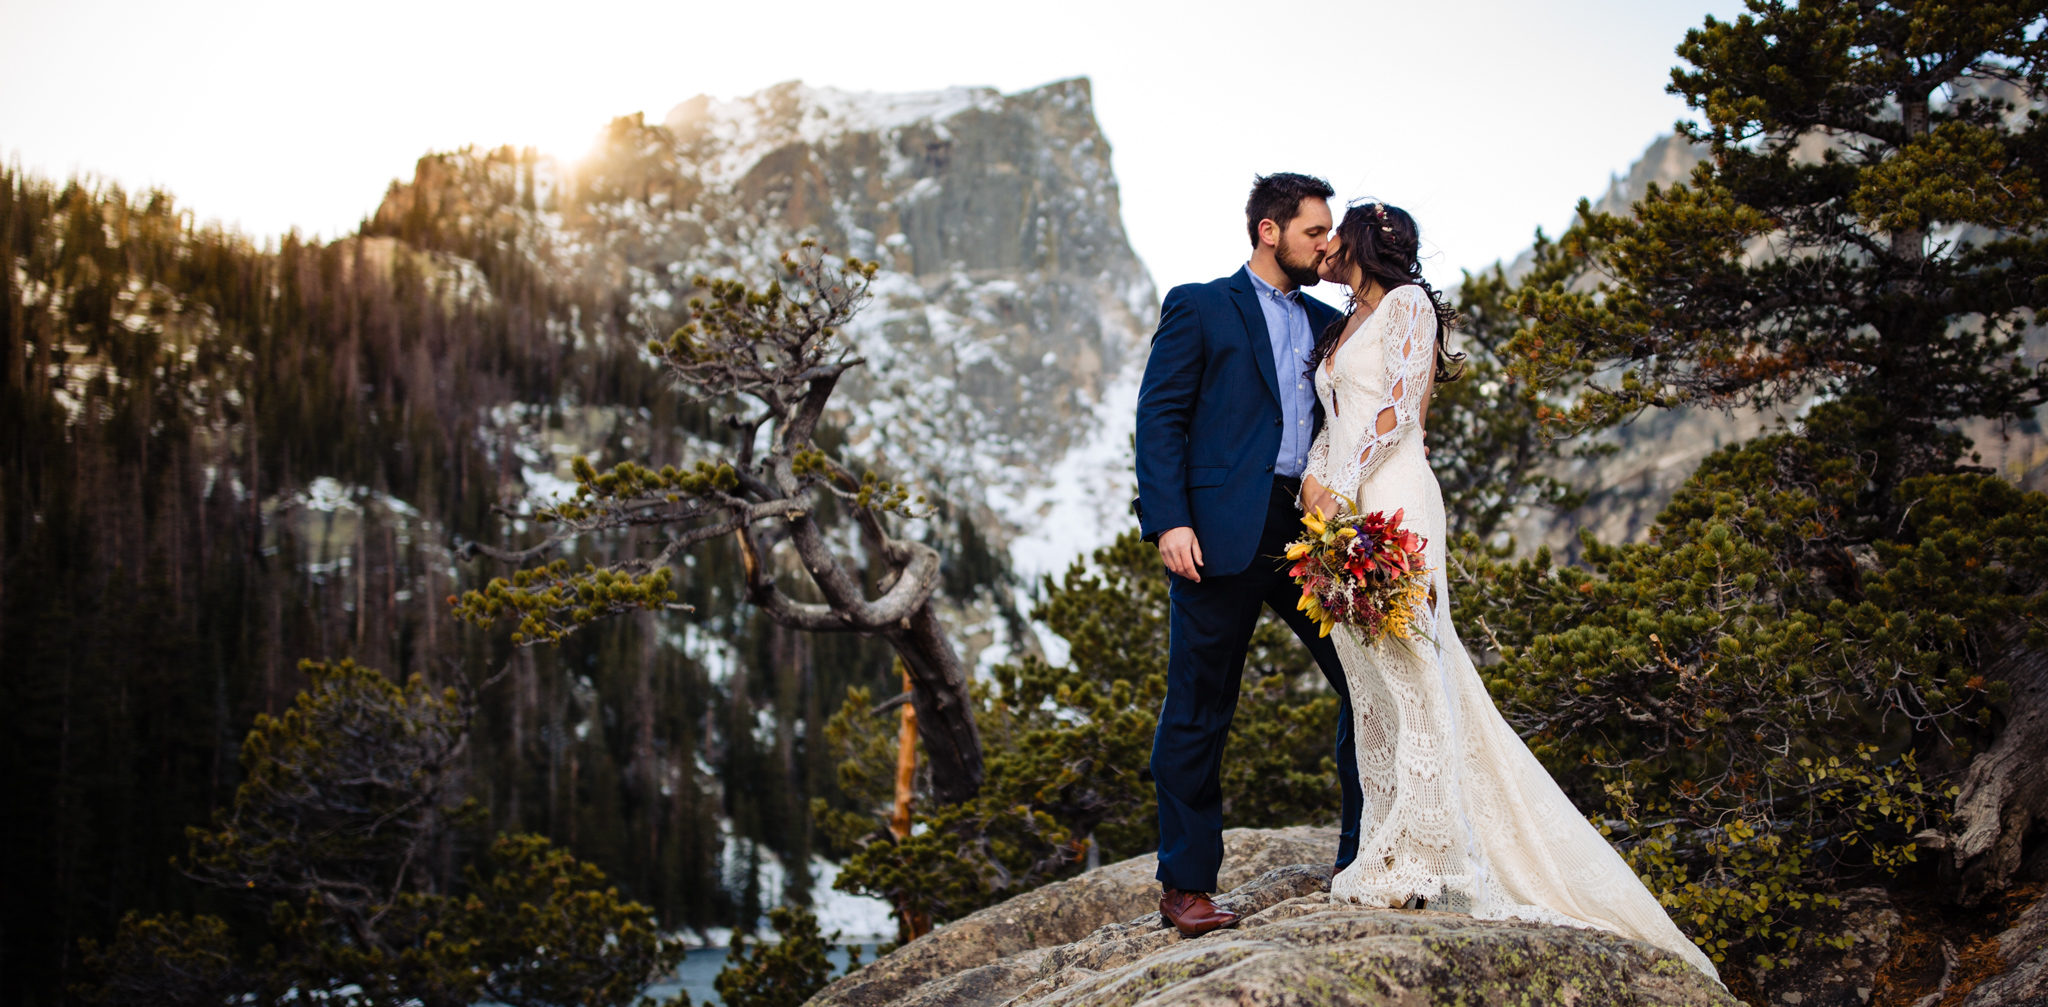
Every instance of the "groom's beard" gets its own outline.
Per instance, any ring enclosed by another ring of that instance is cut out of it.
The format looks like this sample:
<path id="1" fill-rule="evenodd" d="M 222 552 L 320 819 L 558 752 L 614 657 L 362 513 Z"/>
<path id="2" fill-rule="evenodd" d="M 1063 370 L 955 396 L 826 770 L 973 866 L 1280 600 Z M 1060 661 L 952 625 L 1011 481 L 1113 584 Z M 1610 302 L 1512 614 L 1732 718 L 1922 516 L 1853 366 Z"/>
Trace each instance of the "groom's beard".
<path id="1" fill-rule="evenodd" d="M 1283 242 L 1276 250 L 1276 261 L 1282 271 L 1299 287 L 1314 286 L 1322 280 L 1317 270 L 1323 255 L 1313 252 L 1305 259 L 1298 259 L 1290 254 L 1291 249 Z"/>

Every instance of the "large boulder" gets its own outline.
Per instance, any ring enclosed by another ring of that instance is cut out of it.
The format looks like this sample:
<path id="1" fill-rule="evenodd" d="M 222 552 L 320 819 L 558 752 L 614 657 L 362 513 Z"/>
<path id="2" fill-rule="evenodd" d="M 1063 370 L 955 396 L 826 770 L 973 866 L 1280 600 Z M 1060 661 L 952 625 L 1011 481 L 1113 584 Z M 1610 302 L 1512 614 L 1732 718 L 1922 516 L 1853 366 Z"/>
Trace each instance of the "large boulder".
<path id="1" fill-rule="evenodd" d="M 933 1003 L 998 1003 L 1007 998 L 991 999 L 997 991 L 1018 989 L 1036 979 L 1035 967 L 1019 956 L 1081 940 L 1103 926 L 1158 912 L 1157 856 L 1149 854 L 1090 871 L 1078 877 L 1039 888 L 945 925 L 830 985 L 809 1002 L 816 1007 L 875 1007 L 902 1002 L 916 990 L 939 979 L 966 983 L 956 1000 L 938 1000 Z M 1218 877 L 1221 888 L 1234 889 L 1280 866 L 1333 863 L 1337 838 L 1335 829 L 1298 827 L 1276 830 L 1236 829 L 1224 833 L 1225 859 Z M 1000 962 L 1004 965 L 984 974 L 979 968 Z"/>
<path id="2" fill-rule="evenodd" d="M 1236 927 L 1191 940 L 1150 919 L 1109 927 L 1074 945 L 1041 953 L 1035 980 L 1010 998 L 979 1001 L 1019 1007 L 1146 1007 L 1265 1004 L 1295 1007 L 1416 1007 L 1458 1004 L 1710 1005 L 1732 1007 L 1738 1003 L 1714 982 L 1675 956 L 1643 943 L 1603 932 L 1506 921 L 1487 922 L 1447 913 L 1374 909 L 1332 900 L 1324 890 L 1278 900 Z"/>
<path id="3" fill-rule="evenodd" d="M 1264 866 L 1217 900 L 1246 917 L 1236 928 L 1186 940 L 1157 914 L 1151 857 L 1125 862 L 1070 881 L 1067 893 L 1023 895 L 920 940 L 827 988 L 812 1004 L 891 1004 L 900 1007 L 1027 1007 L 1286 1004 L 1295 1007 L 1523 1003 L 1527 1004 L 1737 1005 L 1719 985 L 1661 949 L 1609 933 L 1508 921 L 1479 921 L 1448 913 L 1375 909 L 1330 900 L 1329 833 L 1234 831 L 1225 835 L 1231 858 L 1223 883 Z M 1100 896 L 1116 886 L 1133 886 L 1125 906 L 1141 910 L 1056 943 L 1042 941 L 1056 926 L 1042 914 L 1051 906 L 1064 911 L 1057 928 L 1066 933 L 1080 920 L 1082 881 L 1097 898 L 1086 902 L 1089 912 L 1109 912 L 1118 902 Z M 1310 838 L 1317 856 L 1276 864 L 1288 850 Z"/>

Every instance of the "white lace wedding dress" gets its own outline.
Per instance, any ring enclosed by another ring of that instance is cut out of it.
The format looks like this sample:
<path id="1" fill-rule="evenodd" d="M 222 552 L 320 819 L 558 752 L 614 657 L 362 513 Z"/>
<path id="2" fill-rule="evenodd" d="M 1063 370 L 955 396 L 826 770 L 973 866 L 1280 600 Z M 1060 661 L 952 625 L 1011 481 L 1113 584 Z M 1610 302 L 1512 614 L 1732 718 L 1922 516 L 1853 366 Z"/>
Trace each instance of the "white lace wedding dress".
<path id="1" fill-rule="evenodd" d="M 1403 525 L 1427 538 L 1426 553 L 1434 578 L 1434 610 L 1416 619 L 1426 640 L 1385 640 L 1366 646 L 1351 627 L 1339 626 L 1331 633 L 1350 682 L 1364 802 L 1358 858 L 1332 881 L 1333 895 L 1372 905 L 1401 906 L 1410 895 L 1426 897 L 1430 909 L 1608 930 L 1664 948 L 1718 979 L 1713 963 L 1678 930 L 1662 906 L 1568 798 L 1496 709 L 1450 620 L 1445 560 L 1446 518 L 1439 485 L 1424 456 L 1420 411 L 1435 367 L 1436 315 L 1424 290 L 1411 284 L 1391 291 L 1315 376 L 1326 422 L 1312 449 L 1306 474 L 1356 501 L 1359 512 L 1404 510 Z M 1391 408 L 1395 421 L 1390 432 L 1377 433 L 1378 417 Z"/>

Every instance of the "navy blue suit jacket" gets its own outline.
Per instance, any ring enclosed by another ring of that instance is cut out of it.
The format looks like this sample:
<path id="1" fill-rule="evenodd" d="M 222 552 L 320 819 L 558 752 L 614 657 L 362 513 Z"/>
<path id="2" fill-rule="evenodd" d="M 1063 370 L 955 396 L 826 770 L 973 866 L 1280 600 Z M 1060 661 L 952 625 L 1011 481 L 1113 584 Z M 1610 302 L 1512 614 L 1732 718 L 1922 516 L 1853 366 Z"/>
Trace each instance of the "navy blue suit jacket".
<path id="1" fill-rule="evenodd" d="M 1282 433 L 1282 410 L 1279 397 L 1279 375 L 1265 321 L 1246 267 L 1229 277 L 1172 288 L 1164 300 L 1140 392 L 1136 424 L 1137 509 L 1143 535 L 1148 542 L 1174 527 L 1192 526 L 1204 555 L 1203 576 L 1228 576 L 1249 567 L 1265 524 Z M 1336 310 L 1303 295 L 1312 331 L 1319 333 L 1337 316 Z"/>

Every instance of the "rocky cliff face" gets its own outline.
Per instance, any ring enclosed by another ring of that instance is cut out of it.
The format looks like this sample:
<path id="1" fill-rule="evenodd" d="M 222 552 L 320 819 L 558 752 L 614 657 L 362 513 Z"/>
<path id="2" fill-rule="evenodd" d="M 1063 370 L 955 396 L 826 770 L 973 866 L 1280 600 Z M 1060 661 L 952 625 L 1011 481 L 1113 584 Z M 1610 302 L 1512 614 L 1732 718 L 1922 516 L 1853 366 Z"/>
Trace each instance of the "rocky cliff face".
<path id="1" fill-rule="evenodd" d="M 971 88 L 898 95 L 854 94 L 790 83 L 730 102 L 697 97 L 674 107 L 659 124 L 620 118 L 586 159 L 569 165 L 506 150 L 425 158 L 412 184 L 393 187 L 371 228 L 460 255 L 488 259 L 516 248 L 519 264 L 589 302 L 575 338 L 617 338 L 625 347 L 674 328 L 694 275 L 768 278 L 780 254 L 804 238 L 884 265 L 856 334 L 867 365 L 843 384 L 834 421 L 851 455 L 921 481 L 975 516 L 1026 573 L 1051 569 L 1120 527 L 1129 484 L 1127 438 L 1138 370 L 1156 311 L 1153 287 L 1125 238 L 1108 144 L 1093 116 L 1089 81 L 1075 78 L 1013 95 Z M 526 481 L 543 490 L 564 473 L 552 458 Z"/>

